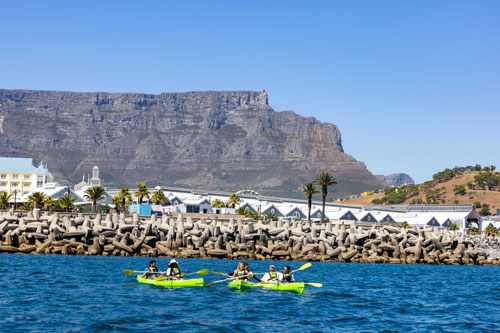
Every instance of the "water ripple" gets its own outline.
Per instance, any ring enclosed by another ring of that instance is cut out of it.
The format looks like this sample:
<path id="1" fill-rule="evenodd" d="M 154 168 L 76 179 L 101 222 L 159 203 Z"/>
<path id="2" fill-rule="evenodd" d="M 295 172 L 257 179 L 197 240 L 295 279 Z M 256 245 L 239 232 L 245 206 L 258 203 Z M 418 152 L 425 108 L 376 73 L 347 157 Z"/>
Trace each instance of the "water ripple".
<path id="1" fill-rule="evenodd" d="M 124 269 L 142 270 L 147 264 L 150 258 L 46 256 L 37 256 L 5 254 L 0 256 L 0 331 L 18 331 L 35 332 L 46 331 L 69 332 L 77 331 L 98 332 L 102 331 L 177 330 L 192 332 L 209 331 L 227 332 L 238 331 L 247 332 L 264 331 L 321 332 L 325 331 L 388 332 L 498 331 L 500 326 L 498 314 L 500 297 L 499 267 L 451 267 L 439 266 L 314 263 L 309 269 L 295 273 L 297 278 L 306 281 L 323 283 L 323 289 L 307 286 L 303 295 L 286 294 L 264 289 L 259 289 L 238 293 L 227 288 L 225 282 L 204 288 L 185 288 L 172 290 L 136 283 L 134 275 L 126 276 L 119 273 Z M 223 272 L 233 270 L 237 262 L 229 260 L 209 260 L 181 259 L 181 268 L 188 272 L 206 268 Z M 270 262 L 250 262 L 253 271 L 264 271 Z M 169 259 L 157 259 L 159 268 L 164 269 Z M 205 275 L 206 282 L 219 280 L 221 276 Z M 303 263 L 289 263 L 293 267 L 300 267 Z"/>

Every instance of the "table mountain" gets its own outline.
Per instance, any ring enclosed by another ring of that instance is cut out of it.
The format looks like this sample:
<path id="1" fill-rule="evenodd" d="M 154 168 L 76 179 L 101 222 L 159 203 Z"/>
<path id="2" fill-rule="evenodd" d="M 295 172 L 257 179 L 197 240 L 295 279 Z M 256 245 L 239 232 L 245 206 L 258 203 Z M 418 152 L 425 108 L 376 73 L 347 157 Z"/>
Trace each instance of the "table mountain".
<path id="1" fill-rule="evenodd" d="M 264 194 L 303 197 L 296 189 L 306 182 L 311 181 L 321 172 L 331 172 L 339 181 L 339 185 L 332 188 L 332 193 L 354 193 L 387 185 L 371 174 L 364 165 L 343 151 L 340 133 L 337 126 L 301 116 L 291 111 L 276 112 L 269 105 L 266 91 L 218 91 L 152 94 L 132 93 L 89 93 L 54 91 L 0 90 L 0 156 L 32 157 L 37 161 L 47 161 L 49 168 L 61 183 L 81 181 L 82 173 L 89 173 L 92 166 L 99 165 L 104 184 L 109 187 L 134 186 L 138 184 L 179 186 L 211 190 L 224 190 L 255 189 Z"/>

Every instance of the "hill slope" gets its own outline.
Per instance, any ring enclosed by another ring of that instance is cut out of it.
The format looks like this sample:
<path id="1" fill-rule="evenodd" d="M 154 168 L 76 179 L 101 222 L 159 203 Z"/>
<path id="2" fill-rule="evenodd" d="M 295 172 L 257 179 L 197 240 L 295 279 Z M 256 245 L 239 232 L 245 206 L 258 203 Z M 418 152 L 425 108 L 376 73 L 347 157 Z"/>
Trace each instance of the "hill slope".
<path id="1" fill-rule="evenodd" d="M 457 174 L 454 178 L 444 181 L 435 181 L 423 183 L 418 185 L 418 194 L 411 195 L 400 204 L 410 204 L 420 201 L 425 204 L 431 195 L 436 203 L 445 204 L 454 204 L 457 202 L 460 204 L 473 204 L 476 202 L 483 204 L 488 204 L 492 213 L 496 213 L 496 209 L 500 207 L 500 192 L 498 188 L 493 189 L 495 190 L 480 189 L 476 185 L 474 189 L 469 188 L 468 183 L 474 183 L 475 177 L 481 173 L 474 170 Z M 381 199 L 386 195 L 383 193 L 378 193 L 343 201 L 343 203 L 361 205 L 372 205 L 373 199 Z M 465 193 L 461 194 L 455 193 L 455 187 L 461 185 L 465 188 Z"/>
<path id="2" fill-rule="evenodd" d="M 335 125 L 300 116 L 291 111 L 276 112 L 269 106 L 266 92 L 243 91 L 167 93 L 156 95 L 132 93 L 85 93 L 50 91 L 0 90 L 0 156 L 27 157 L 48 161 L 49 167 L 58 180 L 75 183 L 95 165 L 99 166 L 106 186 L 134 186 L 142 182 L 152 185 L 184 186 L 194 188 L 231 191 L 248 188 L 257 190 L 263 194 L 303 196 L 296 190 L 299 186 L 314 179 L 320 172 L 331 172 L 340 182 L 331 192 L 356 193 L 375 188 L 383 188 L 385 184 L 370 173 L 363 164 L 343 151 L 340 132 Z"/>

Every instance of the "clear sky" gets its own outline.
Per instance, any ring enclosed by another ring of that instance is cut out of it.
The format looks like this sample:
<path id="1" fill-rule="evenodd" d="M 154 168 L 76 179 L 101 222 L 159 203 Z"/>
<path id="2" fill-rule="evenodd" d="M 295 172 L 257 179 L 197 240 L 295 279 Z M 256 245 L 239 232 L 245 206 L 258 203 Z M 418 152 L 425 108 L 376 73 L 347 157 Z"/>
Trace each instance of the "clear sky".
<path id="1" fill-rule="evenodd" d="M 406 172 L 419 181 L 430 179 L 436 171 L 457 165 L 500 163 L 499 133 L 500 115 L 500 1 L 184 1 L 16 1 L 1 1 L 0 18 L 0 88 L 154 93 L 201 90 L 267 90 L 271 107 L 278 111 L 289 110 L 339 125 L 345 151 L 364 163 L 375 174 Z"/>

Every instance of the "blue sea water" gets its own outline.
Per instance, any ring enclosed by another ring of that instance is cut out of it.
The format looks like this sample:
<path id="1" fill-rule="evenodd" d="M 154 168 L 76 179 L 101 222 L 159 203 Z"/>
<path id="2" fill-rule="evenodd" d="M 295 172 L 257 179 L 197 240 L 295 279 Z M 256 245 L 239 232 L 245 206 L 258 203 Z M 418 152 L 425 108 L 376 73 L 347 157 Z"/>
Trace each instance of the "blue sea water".
<path id="1" fill-rule="evenodd" d="M 298 331 L 303 332 L 340 331 L 393 332 L 500 331 L 500 267 L 475 267 L 367 264 L 313 263 L 310 268 L 296 273 L 297 280 L 324 283 L 322 288 L 307 286 L 303 296 L 262 289 L 254 289 L 240 293 L 230 290 L 224 282 L 210 287 L 169 289 L 136 283 L 135 275 L 121 275 L 123 269 L 143 270 L 147 265 L 150 258 L 54 256 L 0 254 L 0 332 L 14 331 L 35 332 L 45 331 L 72 332 L 180 330 L 185 331 L 232 331 L 255 332 Z M 237 261 L 221 260 L 179 259 L 181 269 L 186 273 L 206 268 L 227 273 L 235 268 Z M 267 269 L 269 262 L 250 261 L 252 271 L 261 272 Z M 277 262 L 279 270 L 286 263 L 297 269 L 302 262 Z M 169 259 L 157 258 L 159 269 L 165 269 Z M 220 276 L 204 275 L 206 283 L 219 280 Z"/>

